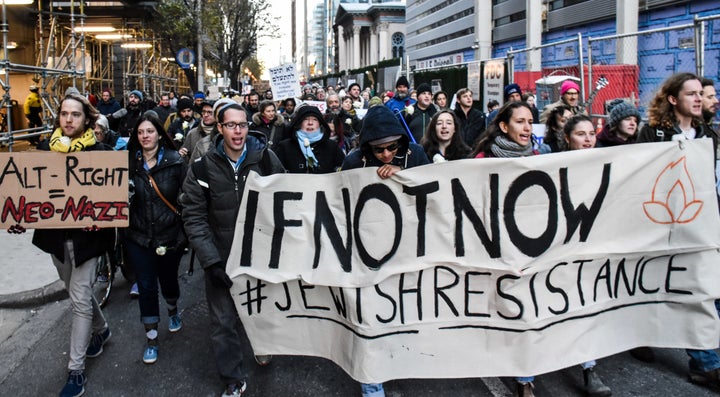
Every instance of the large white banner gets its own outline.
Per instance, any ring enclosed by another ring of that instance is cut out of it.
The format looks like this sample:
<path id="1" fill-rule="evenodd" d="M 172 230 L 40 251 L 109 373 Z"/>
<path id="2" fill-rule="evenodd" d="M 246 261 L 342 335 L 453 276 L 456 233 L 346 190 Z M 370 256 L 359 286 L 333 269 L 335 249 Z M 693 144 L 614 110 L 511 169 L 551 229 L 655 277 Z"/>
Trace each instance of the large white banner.
<path id="1" fill-rule="evenodd" d="M 396 378 L 518 376 L 544 373 L 639 346 L 717 348 L 720 329 L 713 302 L 720 295 L 718 238 L 720 227 L 710 139 L 687 142 L 632 145 L 625 147 L 587 150 L 517 159 L 462 160 L 407 169 L 388 180 L 379 180 L 374 168 L 350 170 L 328 175 L 251 175 L 247 180 L 227 272 L 236 281 L 231 291 L 256 354 L 296 354 L 322 356 L 334 361 L 360 382 L 378 382 Z"/>

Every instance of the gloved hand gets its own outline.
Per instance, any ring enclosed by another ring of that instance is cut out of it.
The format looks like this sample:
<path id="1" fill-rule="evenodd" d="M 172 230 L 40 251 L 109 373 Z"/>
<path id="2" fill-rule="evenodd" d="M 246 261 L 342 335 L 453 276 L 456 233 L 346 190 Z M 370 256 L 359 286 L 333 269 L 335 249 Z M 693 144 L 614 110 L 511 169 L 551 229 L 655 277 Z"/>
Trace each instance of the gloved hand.
<path id="1" fill-rule="evenodd" d="M 218 288 L 229 289 L 233 284 L 233 282 L 227 274 L 224 269 L 221 263 L 216 263 L 206 268 L 205 271 L 213 285 Z"/>

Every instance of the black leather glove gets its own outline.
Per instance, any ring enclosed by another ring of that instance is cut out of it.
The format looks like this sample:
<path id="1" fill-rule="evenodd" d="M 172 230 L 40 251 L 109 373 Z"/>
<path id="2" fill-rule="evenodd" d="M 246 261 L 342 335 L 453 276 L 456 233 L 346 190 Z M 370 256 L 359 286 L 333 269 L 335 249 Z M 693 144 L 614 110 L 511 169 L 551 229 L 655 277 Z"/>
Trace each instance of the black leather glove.
<path id="1" fill-rule="evenodd" d="M 225 289 L 229 289 L 233 284 L 233 282 L 227 274 L 224 269 L 221 263 L 217 263 L 210 266 L 205 269 L 205 271 L 209 278 L 211 282 L 215 287 Z"/>

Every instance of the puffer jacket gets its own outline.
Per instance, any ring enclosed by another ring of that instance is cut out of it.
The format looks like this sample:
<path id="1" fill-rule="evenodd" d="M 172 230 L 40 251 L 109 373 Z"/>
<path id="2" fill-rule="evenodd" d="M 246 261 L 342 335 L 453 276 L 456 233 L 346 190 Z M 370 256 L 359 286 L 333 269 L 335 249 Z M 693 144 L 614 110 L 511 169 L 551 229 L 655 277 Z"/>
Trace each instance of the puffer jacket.
<path id="1" fill-rule="evenodd" d="M 130 162 L 132 184 L 130 206 L 130 225 L 125 234 L 126 238 L 141 246 L 149 248 L 156 248 L 160 246 L 177 249 L 184 248 L 185 239 L 183 234 L 181 218 L 170 209 L 157 194 L 150 181 L 148 174 L 152 176 L 156 183 L 158 188 L 165 198 L 178 209 L 178 199 L 187 169 L 187 166 L 177 151 L 165 147 L 161 161 L 148 171 L 144 170 L 142 155 L 139 150 Z"/>
<path id="2" fill-rule="evenodd" d="M 70 229 L 36 229 L 33 234 L 32 243 L 43 251 L 52 255 L 63 263 L 65 259 L 65 241 L 69 239 L 73 241 L 75 264 L 76 267 L 82 264 L 91 258 L 103 255 L 114 246 L 115 232 L 113 228 L 105 228 L 95 231 L 86 231 L 81 228 L 72 228 Z M 100 150 L 107 150 L 105 145 L 98 143 L 85 149 L 89 151 Z M 49 151 L 49 140 L 46 139 L 37 146 L 37 150 L 44 150 Z"/>
<path id="3" fill-rule="evenodd" d="M 184 182 L 181 203 L 183 207 L 183 217 L 186 234 L 203 269 L 220 262 L 224 268 L 230 252 L 238 213 L 246 178 L 250 171 L 254 171 L 264 176 L 285 171 L 277 156 L 267 146 L 267 138 L 261 133 L 249 131 L 246 139 L 247 157 L 236 172 L 222 152 L 223 137 L 220 133 L 214 137 L 206 155 L 198 161 L 205 164 L 207 181 L 199 181 L 195 171 L 195 167 L 191 164 Z"/>

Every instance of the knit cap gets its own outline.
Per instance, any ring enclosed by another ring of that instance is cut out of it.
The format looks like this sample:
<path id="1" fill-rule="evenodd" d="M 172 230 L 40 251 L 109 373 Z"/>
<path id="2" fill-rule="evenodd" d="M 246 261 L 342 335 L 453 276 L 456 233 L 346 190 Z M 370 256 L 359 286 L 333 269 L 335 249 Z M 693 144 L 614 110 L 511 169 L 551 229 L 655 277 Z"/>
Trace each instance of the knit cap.
<path id="1" fill-rule="evenodd" d="M 141 102 L 143 99 L 143 95 L 141 91 L 138 90 L 134 90 L 129 93 L 129 96 L 133 95 L 137 97 Z"/>
<path id="2" fill-rule="evenodd" d="M 406 86 L 404 87 L 409 87 L 410 85 L 408 80 L 405 76 L 401 76 L 397 81 L 395 86 L 396 88 L 401 85 Z"/>
<path id="3" fill-rule="evenodd" d="M 430 86 L 426 83 L 422 83 L 417 87 L 416 92 L 418 95 L 425 92 L 432 94 L 432 90 Z"/>
<path id="4" fill-rule="evenodd" d="M 177 110 L 178 114 L 183 110 L 188 109 L 192 109 L 193 107 L 193 101 L 187 98 L 181 98 L 177 103 Z"/>
<path id="5" fill-rule="evenodd" d="M 579 92 L 580 90 L 579 85 L 575 82 L 571 80 L 565 80 L 562 84 L 561 86 L 560 93 L 561 96 L 565 94 L 568 90 L 573 89 L 574 89 Z"/>
<path id="6" fill-rule="evenodd" d="M 609 126 L 614 126 L 618 124 L 622 120 L 627 117 L 634 116 L 639 122 L 640 118 L 640 114 L 636 107 L 629 103 L 628 103 L 621 99 L 617 99 L 609 104 L 610 114 L 608 122 Z"/>
<path id="7" fill-rule="evenodd" d="M 516 93 L 522 96 L 522 92 L 519 85 L 515 83 L 513 83 L 504 87 L 504 100 L 507 102 L 510 96 L 511 95 Z"/>
<path id="8" fill-rule="evenodd" d="M 237 102 L 230 98 L 222 98 L 218 100 L 213 104 L 213 114 L 216 119 L 217 119 L 218 115 L 218 110 L 222 108 L 227 105 L 236 104 L 237 104 Z"/>

